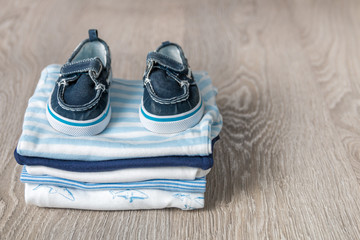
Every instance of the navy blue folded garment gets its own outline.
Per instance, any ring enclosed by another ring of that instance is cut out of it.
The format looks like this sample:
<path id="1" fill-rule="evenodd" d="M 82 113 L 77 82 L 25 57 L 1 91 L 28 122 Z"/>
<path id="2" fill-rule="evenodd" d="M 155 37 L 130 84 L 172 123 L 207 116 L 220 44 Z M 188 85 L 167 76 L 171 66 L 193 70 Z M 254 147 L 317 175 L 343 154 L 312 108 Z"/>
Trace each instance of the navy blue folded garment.
<path id="1" fill-rule="evenodd" d="M 15 149 L 14 155 L 17 162 L 21 165 L 26 165 L 33 166 L 38 165 L 60 169 L 69 171 L 84 172 L 110 171 L 119 169 L 132 168 L 157 167 L 182 166 L 201 168 L 205 170 L 211 168 L 213 164 L 213 159 L 212 155 L 206 156 L 177 156 L 155 157 L 147 158 L 125 159 L 116 160 L 98 161 L 89 161 L 67 160 L 52 159 L 37 157 L 30 157 L 19 155 Z"/>
<path id="2" fill-rule="evenodd" d="M 33 166 L 38 165 L 60 169 L 69 171 L 82 172 L 87 172 L 110 171 L 120 169 L 132 168 L 155 167 L 166 167 L 183 166 L 200 168 L 205 170 L 211 168 L 213 165 L 213 158 L 212 154 L 207 156 L 176 156 L 154 157 L 142 158 L 122 159 L 102 161 L 89 161 L 69 160 L 53 159 L 38 157 L 33 157 L 23 156 L 17 153 L 17 151 L 15 148 L 14 154 L 16 161 L 21 165 L 26 165 Z M 220 138 L 218 136 L 212 140 L 212 148 L 215 142 Z"/>

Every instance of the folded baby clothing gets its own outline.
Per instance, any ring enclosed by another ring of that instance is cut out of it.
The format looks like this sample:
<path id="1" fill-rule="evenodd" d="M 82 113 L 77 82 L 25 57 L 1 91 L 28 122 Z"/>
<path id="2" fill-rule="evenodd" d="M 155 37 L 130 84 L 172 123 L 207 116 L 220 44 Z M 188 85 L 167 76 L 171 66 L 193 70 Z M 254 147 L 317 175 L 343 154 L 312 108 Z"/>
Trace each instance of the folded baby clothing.
<path id="1" fill-rule="evenodd" d="M 78 172 L 68 171 L 60 169 L 43 166 L 30 166 L 26 165 L 26 170 L 29 174 L 35 176 L 48 175 L 61 178 L 83 182 L 100 183 L 130 182 L 150 180 L 153 179 L 173 179 L 192 180 L 206 176 L 210 171 L 210 169 L 204 170 L 199 168 L 185 167 L 166 167 L 132 168 L 122 169 L 109 171 L 87 172 Z"/>
<path id="2" fill-rule="evenodd" d="M 175 191 L 198 192 L 205 192 L 206 182 L 205 177 L 192 180 L 183 180 L 163 179 L 149 180 L 134 182 L 123 182 L 101 183 L 82 182 L 63 178 L 56 177 L 49 175 L 29 175 L 24 166 L 21 175 L 20 180 L 25 183 L 31 183 L 45 185 L 54 185 L 64 187 L 80 189 L 85 190 L 99 190 L 108 189 L 112 190 L 141 189 L 153 189 L 169 191 Z"/>
<path id="3" fill-rule="evenodd" d="M 205 156 L 162 156 L 142 158 L 119 159 L 104 161 L 91 161 L 69 160 L 55 159 L 39 157 L 35 157 L 20 155 L 15 149 L 14 155 L 17 162 L 22 165 L 30 165 L 28 166 L 39 165 L 45 166 L 71 171 L 81 172 L 86 171 L 86 172 L 99 171 L 108 171 L 116 169 L 148 167 L 177 166 L 186 166 L 191 167 L 200 168 L 205 170 L 211 168 L 213 164 L 213 159 L 212 154 Z M 212 141 L 212 145 L 219 139 L 216 137 Z"/>
<path id="4" fill-rule="evenodd" d="M 127 159 L 166 156 L 209 156 L 212 152 L 212 139 L 219 135 L 223 123 L 215 101 L 216 91 L 206 73 L 195 73 L 194 76 L 197 81 L 204 101 L 205 111 L 201 121 L 195 126 L 183 132 L 171 134 L 158 134 L 145 129 L 140 122 L 138 114 L 143 88 L 142 80 L 127 80 L 113 79 L 110 91 L 112 114 L 110 122 L 106 129 L 100 134 L 93 136 L 85 136 L 75 137 L 59 133 L 51 127 L 46 117 L 46 104 L 59 75 L 60 65 L 52 65 L 44 69 L 34 94 L 29 100 L 24 119 L 23 128 L 17 147 L 17 153 L 22 156 L 31 156 L 55 159 L 89 161 L 104 161 L 118 159 Z"/>
<path id="5" fill-rule="evenodd" d="M 22 133 L 14 154 L 16 160 L 19 164 L 24 165 L 20 180 L 25 183 L 25 199 L 27 203 L 43 207 L 72 208 L 98 210 L 153 209 L 172 207 L 188 210 L 202 208 L 204 204 L 204 195 L 206 184 L 205 176 L 210 170 L 213 164 L 212 148 L 222 128 L 222 118 L 217 107 L 215 99 L 217 92 L 213 86 L 209 77 L 205 72 L 194 73 L 194 77 L 200 90 L 204 106 L 204 115 L 198 124 L 182 132 L 170 134 L 158 134 L 145 129 L 140 122 L 138 113 L 143 90 L 143 80 L 131 80 L 113 79 L 110 94 L 112 113 L 110 123 L 104 131 L 94 136 L 68 136 L 57 131 L 52 128 L 46 118 L 46 105 L 60 72 L 60 65 L 50 65 L 43 70 L 34 94 L 29 100 L 25 114 Z"/>
<path id="6" fill-rule="evenodd" d="M 78 189 L 54 186 L 52 185 L 42 185 L 25 183 L 25 199 L 27 203 L 41 207 L 64 208 L 70 208 L 90 210 L 128 210 L 151 209 L 174 208 L 179 208 L 183 210 L 190 210 L 202 208 L 204 207 L 204 193 L 175 192 L 151 189 L 137 190 L 127 189 L 129 190 L 105 190 L 87 191 Z"/>

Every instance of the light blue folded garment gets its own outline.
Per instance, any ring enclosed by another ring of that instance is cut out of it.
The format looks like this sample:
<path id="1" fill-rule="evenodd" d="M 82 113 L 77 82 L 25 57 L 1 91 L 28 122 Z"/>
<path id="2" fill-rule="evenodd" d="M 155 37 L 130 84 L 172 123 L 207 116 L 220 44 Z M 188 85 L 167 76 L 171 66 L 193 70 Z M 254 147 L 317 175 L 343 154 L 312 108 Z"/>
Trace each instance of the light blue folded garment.
<path id="1" fill-rule="evenodd" d="M 62 134 L 53 129 L 48 122 L 46 116 L 46 104 L 59 74 L 60 65 L 50 65 L 43 70 L 34 94 L 29 100 L 25 114 L 22 133 L 17 148 L 18 155 L 26 156 L 39 157 L 55 159 L 70 160 L 95 161 L 163 156 L 207 156 L 212 153 L 211 140 L 219 135 L 222 125 L 222 118 L 217 107 L 215 99 L 217 92 L 206 72 L 193 73 L 199 87 L 205 107 L 204 116 L 197 125 L 183 132 L 165 135 L 151 132 L 144 128 L 140 122 L 138 113 L 143 91 L 143 85 L 142 80 L 128 80 L 114 79 L 110 90 L 112 114 L 110 124 L 101 134 L 94 136 L 75 137 Z"/>
<path id="2" fill-rule="evenodd" d="M 20 178 L 21 182 L 28 183 L 46 185 L 51 185 L 86 190 L 123 190 L 130 189 L 134 190 L 139 189 L 154 189 L 158 190 L 171 191 L 192 192 L 201 193 L 205 192 L 206 186 L 206 181 L 205 177 L 194 179 L 196 180 L 172 180 L 162 179 L 142 181 L 137 182 L 115 183 L 92 183 L 82 182 L 60 178 L 48 175 L 30 175 L 26 170 L 24 165 Z"/>

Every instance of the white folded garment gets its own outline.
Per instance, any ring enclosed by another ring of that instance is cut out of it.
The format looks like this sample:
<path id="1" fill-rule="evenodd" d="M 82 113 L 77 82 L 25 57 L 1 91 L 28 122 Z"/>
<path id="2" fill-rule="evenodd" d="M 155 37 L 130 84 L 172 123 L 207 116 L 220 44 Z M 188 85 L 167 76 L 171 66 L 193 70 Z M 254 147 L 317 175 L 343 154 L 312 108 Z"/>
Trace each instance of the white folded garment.
<path id="1" fill-rule="evenodd" d="M 156 179 L 144 181 L 131 182 L 119 183 L 92 183 L 76 181 L 47 175 L 32 175 L 27 173 L 25 167 L 24 167 L 20 177 L 21 182 L 28 183 L 46 185 L 52 185 L 62 187 L 79 189 L 84 190 L 125 190 L 130 189 L 134 190 L 153 189 L 176 192 L 192 192 L 194 193 L 205 192 L 206 188 L 206 181 L 205 177 L 192 180 L 178 180 L 160 179 Z"/>
<path id="2" fill-rule="evenodd" d="M 68 208 L 92 210 L 126 210 L 149 209 L 178 208 L 185 210 L 199 209 L 204 207 L 204 193 L 193 193 L 173 192 L 158 190 L 150 190 L 146 189 L 142 190 L 133 190 L 129 189 L 125 190 L 82 190 L 56 186 L 32 184 L 26 183 L 25 186 L 25 199 L 26 203 L 41 207 L 62 208 Z"/>
<path id="3" fill-rule="evenodd" d="M 132 168 L 101 172 L 75 172 L 63 170 L 42 166 L 26 166 L 26 170 L 29 174 L 34 175 L 48 175 L 61 178 L 83 182 L 98 183 L 109 183 L 132 182 L 143 181 L 155 179 L 168 179 L 189 180 L 193 180 L 196 178 L 201 178 L 209 173 L 210 169 L 204 170 L 199 168 L 185 167 L 165 167 L 143 168 Z"/>

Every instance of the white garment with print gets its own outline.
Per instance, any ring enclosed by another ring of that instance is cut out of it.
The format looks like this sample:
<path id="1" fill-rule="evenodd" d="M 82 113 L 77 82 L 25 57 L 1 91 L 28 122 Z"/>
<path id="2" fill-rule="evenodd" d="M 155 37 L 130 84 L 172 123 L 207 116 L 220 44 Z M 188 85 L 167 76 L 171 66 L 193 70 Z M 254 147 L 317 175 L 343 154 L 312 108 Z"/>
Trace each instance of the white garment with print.
<path id="1" fill-rule="evenodd" d="M 40 207 L 61 208 L 68 208 L 90 210 L 130 210 L 151 209 L 174 208 L 179 208 L 183 210 L 190 210 L 202 208 L 204 207 L 204 193 L 192 193 L 174 192 L 158 190 L 130 190 L 83 190 L 47 185 L 41 185 L 25 183 L 25 200 L 27 204 L 35 205 Z"/>

